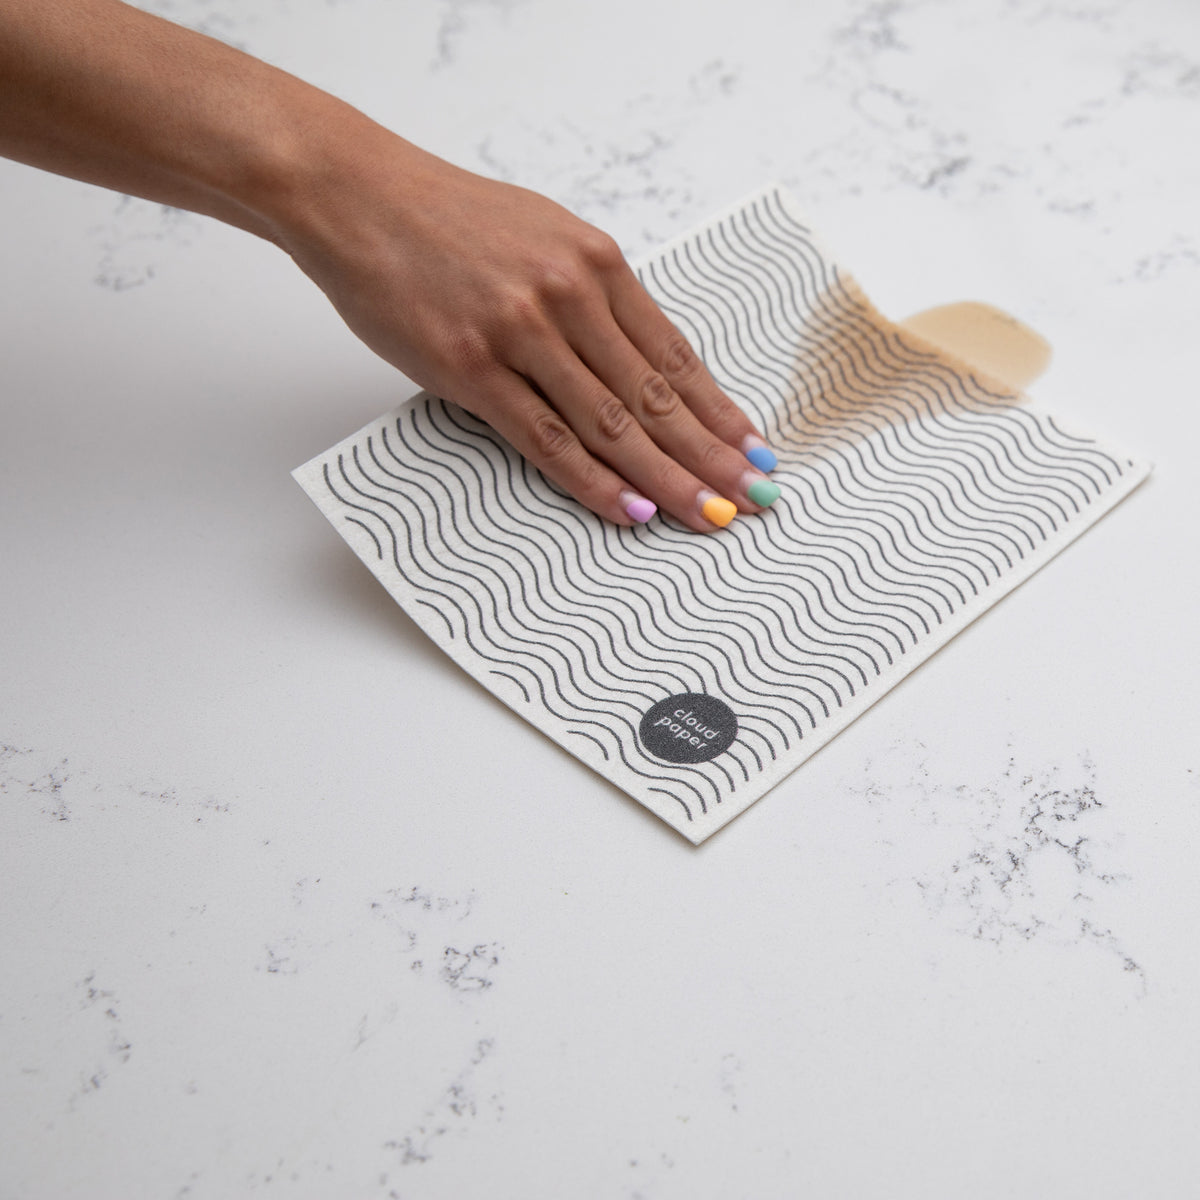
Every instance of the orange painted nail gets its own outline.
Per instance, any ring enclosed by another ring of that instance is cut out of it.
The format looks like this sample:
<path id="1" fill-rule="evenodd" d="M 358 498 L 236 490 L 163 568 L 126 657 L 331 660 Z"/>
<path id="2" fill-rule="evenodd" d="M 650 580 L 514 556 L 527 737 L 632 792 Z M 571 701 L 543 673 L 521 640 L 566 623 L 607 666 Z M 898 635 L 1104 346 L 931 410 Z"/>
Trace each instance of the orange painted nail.
<path id="1" fill-rule="evenodd" d="M 719 527 L 725 527 L 734 519 L 738 511 L 736 505 L 729 501 L 710 492 L 701 492 L 701 512 L 704 517 L 713 524 Z"/>

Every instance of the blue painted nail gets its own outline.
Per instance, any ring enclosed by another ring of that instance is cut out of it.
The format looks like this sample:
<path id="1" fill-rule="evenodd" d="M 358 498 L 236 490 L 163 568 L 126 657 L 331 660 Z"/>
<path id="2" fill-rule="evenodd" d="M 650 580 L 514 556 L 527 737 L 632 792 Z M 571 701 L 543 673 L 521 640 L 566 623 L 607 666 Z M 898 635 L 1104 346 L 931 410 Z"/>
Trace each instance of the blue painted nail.
<path id="1" fill-rule="evenodd" d="M 766 445 L 754 445 L 745 452 L 745 456 L 751 464 L 759 470 L 765 472 L 769 472 L 777 466 L 778 461 L 776 456 Z"/>

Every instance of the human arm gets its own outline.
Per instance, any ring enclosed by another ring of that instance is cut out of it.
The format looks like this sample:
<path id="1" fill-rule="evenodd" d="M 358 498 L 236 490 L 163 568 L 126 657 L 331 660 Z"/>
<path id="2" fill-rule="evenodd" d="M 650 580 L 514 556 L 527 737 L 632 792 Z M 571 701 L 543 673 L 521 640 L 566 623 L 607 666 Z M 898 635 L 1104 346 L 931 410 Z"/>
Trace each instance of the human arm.
<path id="1" fill-rule="evenodd" d="M 463 171 L 410 144 L 336 98 L 233 48 L 114 0 L 0 0 L 0 153 L 39 167 L 214 217 L 278 243 L 318 285 L 360 339 L 416 382 L 487 420 L 537 467 L 596 512 L 622 525 L 642 518 L 646 498 L 698 531 L 711 529 L 731 514 L 705 501 L 725 496 L 744 512 L 758 511 L 747 489 L 767 500 L 773 488 L 745 456 L 768 454 L 747 418 L 719 389 L 689 346 L 643 290 L 612 240 L 542 196 Z"/>

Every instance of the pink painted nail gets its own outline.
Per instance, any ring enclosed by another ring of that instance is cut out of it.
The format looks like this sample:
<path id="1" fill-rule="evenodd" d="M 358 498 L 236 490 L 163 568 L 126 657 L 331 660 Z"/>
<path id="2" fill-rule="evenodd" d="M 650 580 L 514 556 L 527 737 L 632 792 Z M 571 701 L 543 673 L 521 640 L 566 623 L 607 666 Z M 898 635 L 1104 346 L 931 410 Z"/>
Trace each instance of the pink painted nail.
<path id="1" fill-rule="evenodd" d="M 651 501 L 632 492 L 624 492 L 621 497 L 621 502 L 625 512 L 635 523 L 644 523 L 650 520 L 657 511 L 656 505 Z"/>

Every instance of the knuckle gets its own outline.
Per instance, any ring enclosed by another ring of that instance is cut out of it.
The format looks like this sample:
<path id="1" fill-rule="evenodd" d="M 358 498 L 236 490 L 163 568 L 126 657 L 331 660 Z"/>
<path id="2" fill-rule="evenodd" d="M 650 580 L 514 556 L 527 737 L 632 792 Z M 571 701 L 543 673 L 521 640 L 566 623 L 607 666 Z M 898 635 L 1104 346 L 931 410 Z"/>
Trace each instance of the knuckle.
<path id="1" fill-rule="evenodd" d="M 575 264 L 562 259 L 546 259 L 537 267 L 537 292 L 552 307 L 560 306 L 579 294 L 585 286 L 584 272 Z"/>
<path id="2" fill-rule="evenodd" d="M 583 237 L 583 253 L 587 261 L 593 266 L 602 270 L 613 270 L 623 264 L 624 257 L 616 240 L 602 231 L 590 226 Z"/>
<path id="3" fill-rule="evenodd" d="M 674 378 L 687 378 L 695 374 L 699 366 L 699 358 L 687 339 L 676 329 L 668 338 L 664 346 L 662 360 L 662 367 L 665 374 Z"/>
<path id="4" fill-rule="evenodd" d="M 653 372 L 644 379 L 639 390 L 641 408 L 649 417 L 662 418 L 670 416 L 679 405 L 679 399 L 674 390 L 663 375 Z"/>
<path id="5" fill-rule="evenodd" d="M 493 318 L 498 328 L 506 333 L 527 329 L 541 323 L 541 314 L 540 307 L 534 295 L 524 289 L 515 287 L 508 290 L 498 302 L 493 314 Z"/>
<path id="6" fill-rule="evenodd" d="M 615 396 L 609 395 L 598 404 L 594 414 L 595 428 L 600 438 L 607 442 L 618 442 L 627 431 L 632 420 L 632 416 L 624 404 Z"/>
<path id="7" fill-rule="evenodd" d="M 592 457 L 585 457 L 574 467 L 573 489 L 576 495 L 587 503 L 589 497 L 598 501 L 604 493 L 605 475 L 604 468 Z"/>
<path id="8" fill-rule="evenodd" d="M 575 444 L 574 436 L 561 418 L 549 410 L 536 415 L 529 432 L 533 451 L 543 462 L 561 461 L 569 456 Z"/>
<path id="9" fill-rule="evenodd" d="M 712 439 L 707 441 L 699 452 L 699 459 L 698 466 L 700 473 L 706 476 L 717 476 L 726 463 L 731 448 L 718 440 Z"/>
<path id="10" fill-rule="evenodd" d="M 491 338 L 481 330 L 471 327 L 466 327 L 455 332 L 449 340 L 448 352 L 446 356 L 453 370 L 457 373 L 472 375 L 485 375 L 491 373 L 496 367 L 499 361 L 493 347 Z"/>

